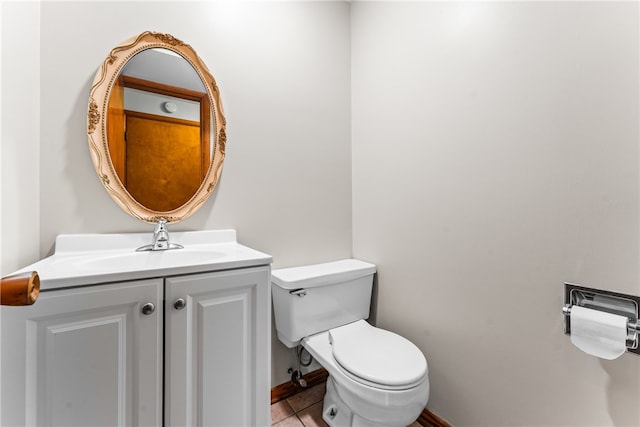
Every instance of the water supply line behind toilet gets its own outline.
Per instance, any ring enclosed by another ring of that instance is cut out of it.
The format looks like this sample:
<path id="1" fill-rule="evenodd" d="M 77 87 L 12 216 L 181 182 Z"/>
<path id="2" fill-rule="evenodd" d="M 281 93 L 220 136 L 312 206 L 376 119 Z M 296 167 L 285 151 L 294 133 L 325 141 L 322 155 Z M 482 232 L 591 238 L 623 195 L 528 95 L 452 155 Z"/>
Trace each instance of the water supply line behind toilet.
<path id="1" fill-rule="evenodd" d="M 298 345 L 295 349 L 296 353 L 296 362 L 297 370 L 289 369 L 289 373 L 291 373 L 291 379 L 292 383 L 301 387 L 305 388 L 307 387 L 307 383 L 303 376 L 301 369 L 303 367 L 309 367 L 313 360 L 313 358 L 311 355 L 302 345 Z M 302 356 L 305 351 L 309 357 L 307 362 L 302 362 Z"/>

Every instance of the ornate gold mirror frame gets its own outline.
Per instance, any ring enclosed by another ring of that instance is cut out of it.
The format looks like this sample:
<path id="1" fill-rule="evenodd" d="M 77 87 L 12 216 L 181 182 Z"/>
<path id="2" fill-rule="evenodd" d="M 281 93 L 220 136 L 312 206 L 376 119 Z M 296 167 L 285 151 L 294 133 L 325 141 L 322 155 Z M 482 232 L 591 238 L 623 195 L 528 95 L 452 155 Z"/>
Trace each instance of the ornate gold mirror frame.
<path id="1" fill-rule="evenodd" d="M 204 63 L 191 46 L 170 35 L 147 31 L 124 42 L 112 50 L 97 72 L 90 91 L 87 124 L 88 141 L 91 158 L 97 173 L 108 193 L 121 208 L 134 217 L 146 222 L 156 222 L 163 217 L 168 222 L 177 222 L 185 219 L 197 211 L 206 201 L 212 193 L 219 180 L 225 155 L 226 135 L 226 122 L 223 111 L 219 90 L 214 78 Z M 177 208 L 166 211 L 155 210 L 146 206 L 134 198 L 119 177 L 110 154 L 108 112 L 111 93 L 125 66 L 136 54 L 151 48 L 163 48 L 174 52 L 187 61 L 199 76 L 206 90 L 210 106 L 211 128 L 206 124 L 210 147 L 210 158 L 200 186 L 186 202 Z"/>

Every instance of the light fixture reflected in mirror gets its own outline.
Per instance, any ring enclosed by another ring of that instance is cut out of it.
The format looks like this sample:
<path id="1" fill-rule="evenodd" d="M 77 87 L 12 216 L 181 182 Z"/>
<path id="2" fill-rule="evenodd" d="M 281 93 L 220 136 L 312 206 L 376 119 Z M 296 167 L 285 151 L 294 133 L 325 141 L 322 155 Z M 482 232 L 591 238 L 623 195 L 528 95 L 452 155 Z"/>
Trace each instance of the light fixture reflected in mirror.
<path id="1" fill-rule="evenodd" d="M 163 103 L 163 107 L 166 112 L 171 114 L 177 112 L 178 108 L 177 104 L 174 102 L 167 101 Z"/>

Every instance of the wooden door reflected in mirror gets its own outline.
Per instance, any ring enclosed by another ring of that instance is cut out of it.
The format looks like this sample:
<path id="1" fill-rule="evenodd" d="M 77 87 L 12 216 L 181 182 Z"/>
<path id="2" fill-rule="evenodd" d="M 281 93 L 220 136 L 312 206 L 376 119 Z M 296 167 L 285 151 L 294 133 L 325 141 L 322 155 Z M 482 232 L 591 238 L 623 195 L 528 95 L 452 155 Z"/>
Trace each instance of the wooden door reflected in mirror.
<path id="1" fill-rule="evenodd" d="M 203 178 L 203 152 L 200 142 L 199 123 L 179 120 L 133 112 L 128 112 L 126 116 L 125 185 L 130 194 L 142 204 L 156 211 L 168 211 L 178 208 L 187 202 L 197 190 Z"/>
<path id="2" fill-rule="evenodd" d="M 210 160 L 210 106 L 205 93 L 123 75 L 119 75 L 113 87 L 108 105 L 108 119 L 110 123 L 108 134 L 108 149 L 116 175 L 132 197 L 147 208 L 161 212 L 174 210 L 187 203 L 196 192 L 205 178 Z M 191 112 L 184 113 L 179 117 L 169 116 L 186 103 L 191 103 Z M 160 104 L 170 102 L 174 105 L 163 114 L 158 114 Z"/>

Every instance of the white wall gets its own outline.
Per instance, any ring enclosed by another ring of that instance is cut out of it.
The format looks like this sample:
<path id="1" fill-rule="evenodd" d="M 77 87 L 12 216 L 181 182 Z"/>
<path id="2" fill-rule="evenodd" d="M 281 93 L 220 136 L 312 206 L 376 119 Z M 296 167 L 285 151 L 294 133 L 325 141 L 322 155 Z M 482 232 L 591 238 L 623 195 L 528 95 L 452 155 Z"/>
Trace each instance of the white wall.
<path id="1" fill-rule="evenodd" d="M 602 361 L 578 351 L 562 333 L 562 285 L 566 281 L 640 295 L 639 204 L 639 11 L 637 2 L 437 2 L 427 3 L 357 2 L 352 5 L 352 123 L 354 256 L 378 264 L 377 323 L 412 338 L 428 357 L 432 387 L 428 408 L 459 426 L 640 425 L 640 357 L 626 354 L 616 361 Z"/>
<path id="2" fill-rule="evenodd" d="M 30 222 L 18 225 L 13 232 L 6 241 L 9 246 L 18 242 L 20 234 L 39 224 L 39 246 L 20 261 L 3 254 L 3 273 L 8 273 L 47 254 L 52 248 L 56 234 L 67 233 L 152 232 L 152 227 L 134 220 L 117 207 L 100 184 L 89 157 L 86 133 L 86 115 L 90 85 L 100 64 L 115 45 L 145 30 L 166 32 L 191 44 L 211 70 L 221 90 L 227 121 L 227 154 L 219 187 L 199 212 L 181 223 L 171 226 L 170 230 L 186 230 L 236 228 L 240 242 L 273 255 L 275 268 L 337 259 L 351 255 L 351 232 L 349 44 L 349 9 L 346 3 L 232 2 L 221 2 L 75 2 L 41 2 L 39 49 L 23 52 L 31 62 L 40 62 L 41 74 L 30 77 L 35 88 L 40 78 L 39 97 L 14 98 L 17 108 L 40 111 L 40 120 L 16 119 L 20 123 L 39 132 L 40 150 L 39 184 L 26 187 L 27 196 L 40 202 Z M 275 385 L 287 381 L 292 352 L 280 344 L 274 336 L 273 379 Z M 3 170 L 2 182 L 22 183 L 21 175 Z M 21 16 L 11 13 L 2 20 L 22 22 Z M 17 73 L 23 68 L 14 63 L 11 70 Z M 11 44 L 19 40 L 11 32 Z"/>
<path id="3" fill-rule="evenodd" d="M 38 259 L 40 206 L 38 193 L 40 172 L 39 153 L 39 89 L 40 53 L 39 3 L 0 2 L 0 104 L 0 274 L 5 275 Z"/>

